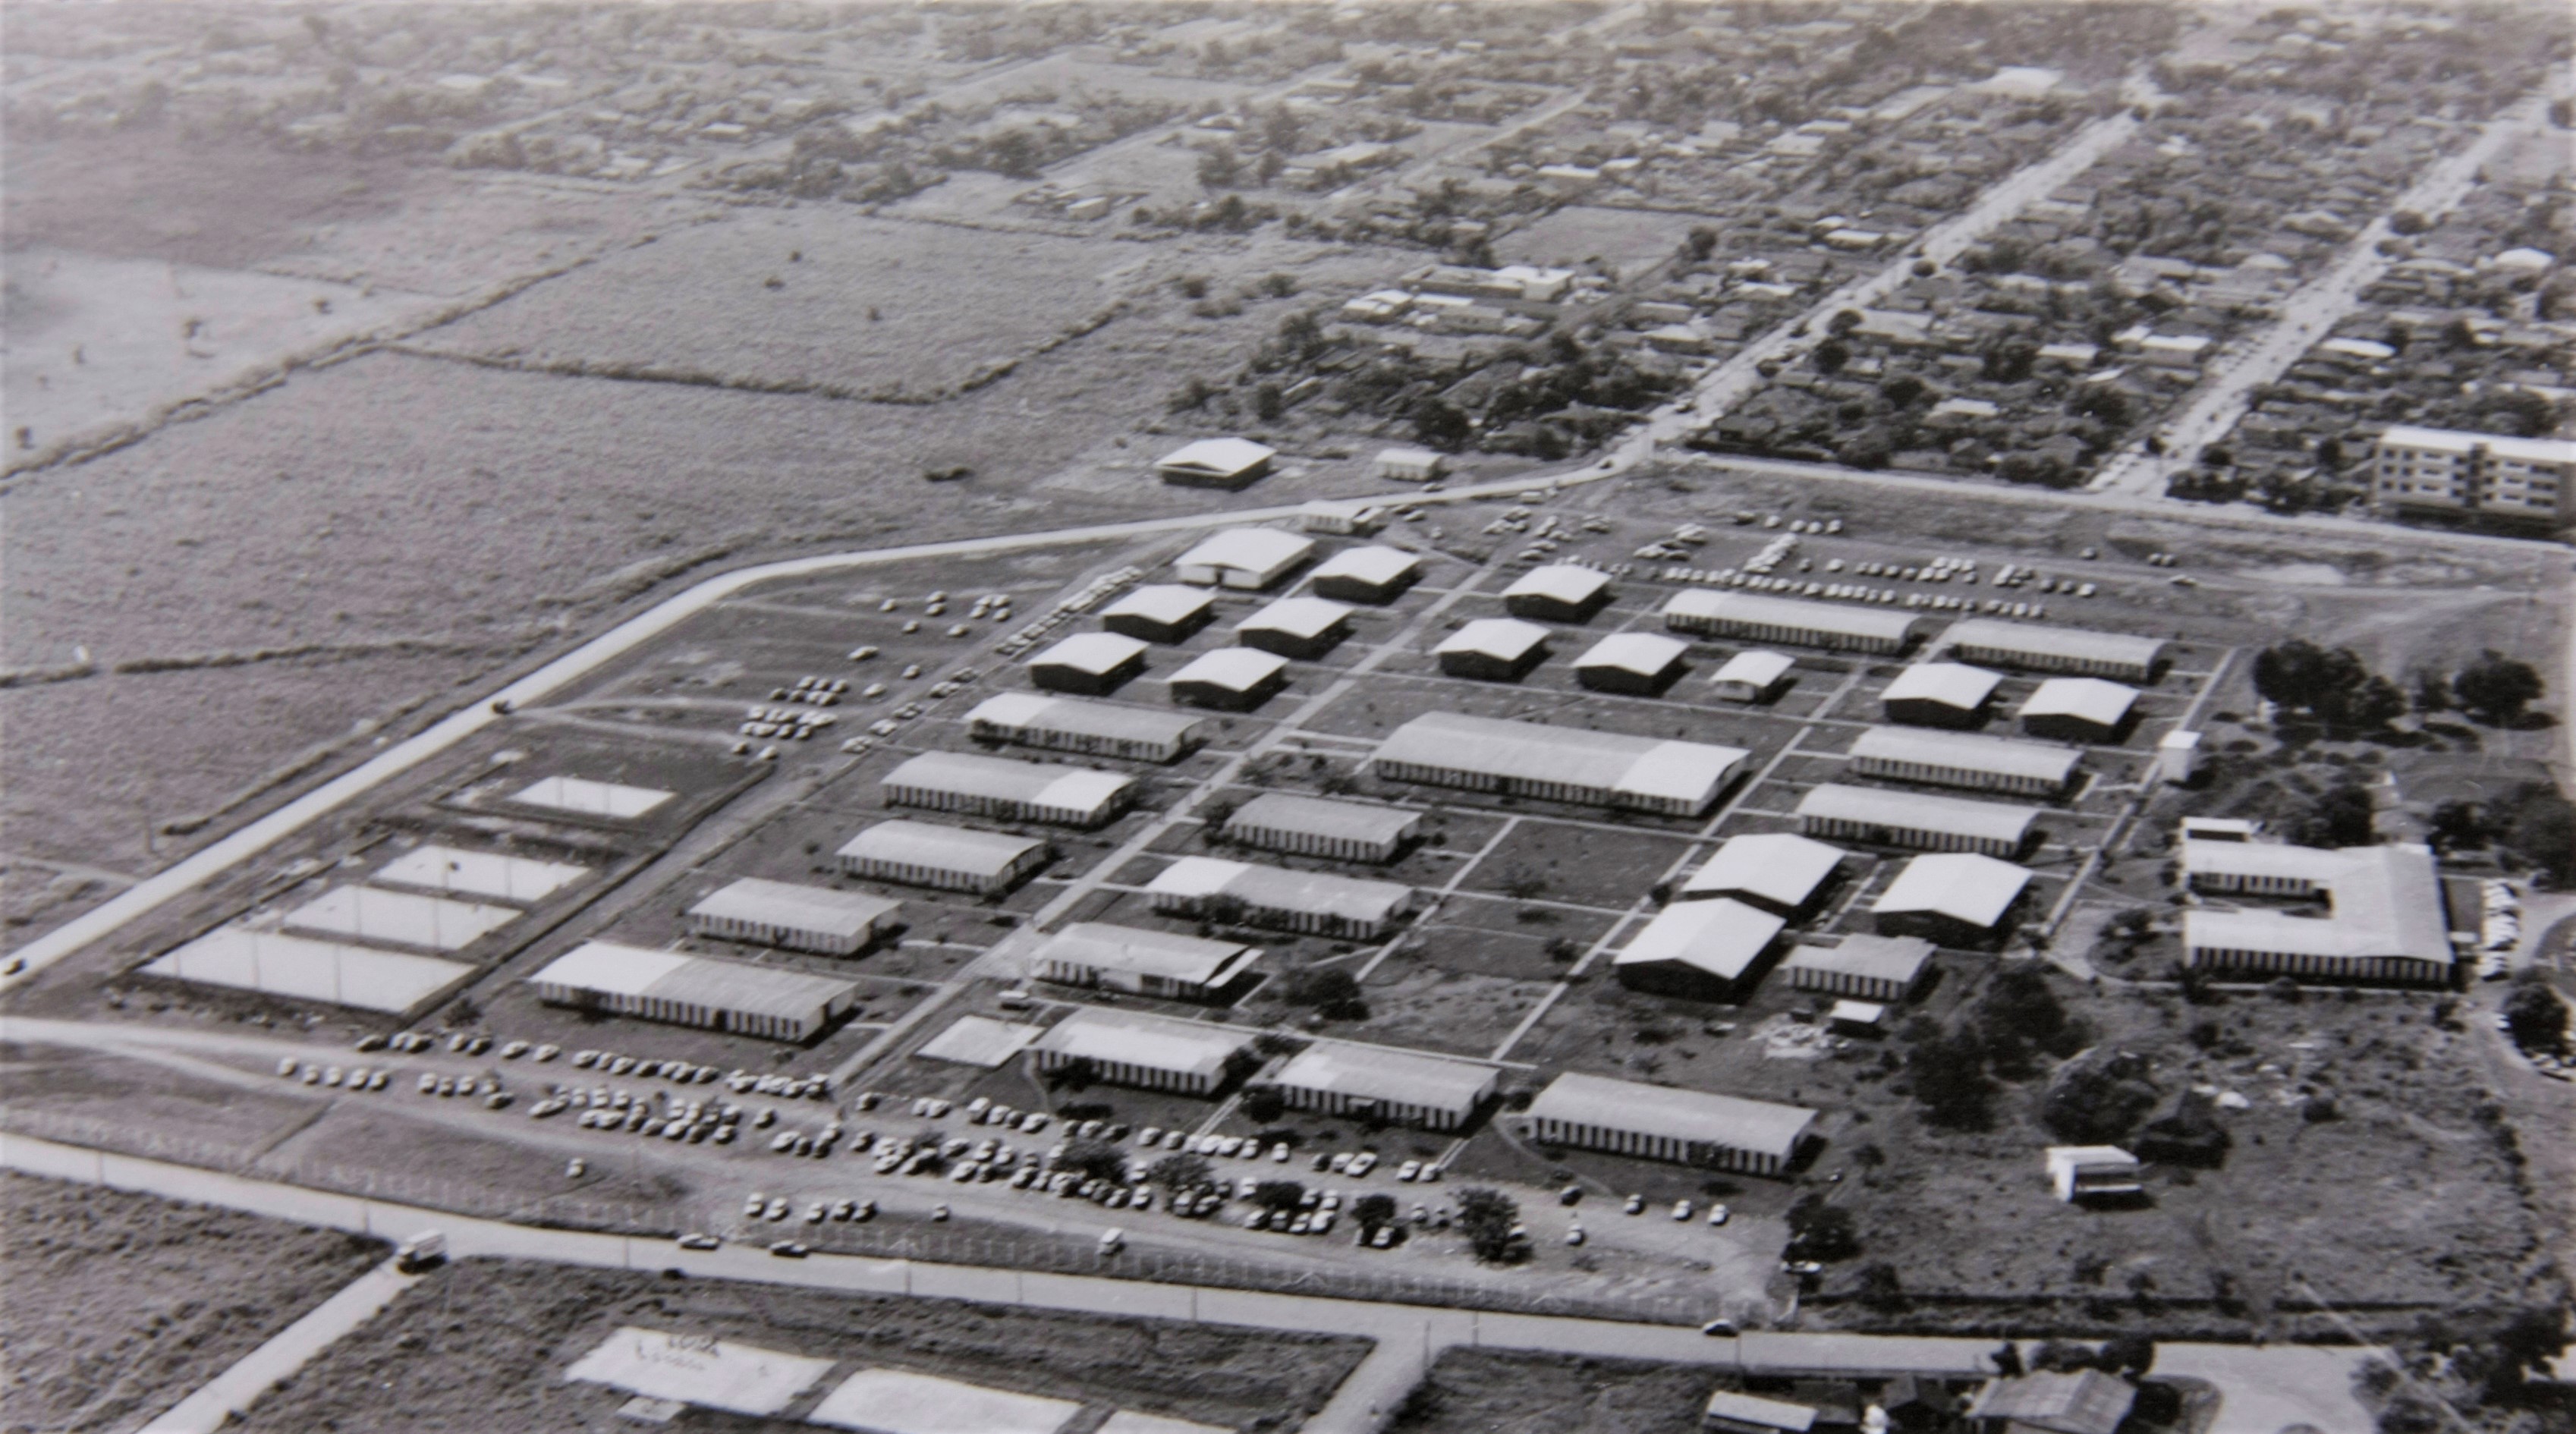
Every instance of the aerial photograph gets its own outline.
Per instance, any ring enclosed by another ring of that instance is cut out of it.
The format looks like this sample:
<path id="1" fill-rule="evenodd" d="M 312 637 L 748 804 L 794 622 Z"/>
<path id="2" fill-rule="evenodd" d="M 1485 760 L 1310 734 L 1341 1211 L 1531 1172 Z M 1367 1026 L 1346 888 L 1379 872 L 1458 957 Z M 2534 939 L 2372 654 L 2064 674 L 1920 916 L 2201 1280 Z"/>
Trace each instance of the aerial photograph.
<path id="1" fill-rule="evenodd" d="M 789 1434 L 2576 1434 L 2576 9 L 2563 0 L 5 0 L 0 56 L 0 1434 Z"/>

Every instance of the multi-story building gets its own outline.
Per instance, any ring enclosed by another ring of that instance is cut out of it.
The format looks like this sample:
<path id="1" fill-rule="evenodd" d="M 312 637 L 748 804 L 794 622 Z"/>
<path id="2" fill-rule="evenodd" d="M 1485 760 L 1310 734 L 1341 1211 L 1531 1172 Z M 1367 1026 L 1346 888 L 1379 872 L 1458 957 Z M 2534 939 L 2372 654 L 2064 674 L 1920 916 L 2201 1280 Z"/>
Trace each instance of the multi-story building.
<path id="1" fill-rule="evenodd" d="M 2571 496 L 2576 496 L 2576 440 L 2515 437 L 2395 425 L 2384 432 L 2377 445 L 2372 472 L 2373 503 L 2398 513 L 2467 514 L 2554 526 L 2569 520 Z"/>

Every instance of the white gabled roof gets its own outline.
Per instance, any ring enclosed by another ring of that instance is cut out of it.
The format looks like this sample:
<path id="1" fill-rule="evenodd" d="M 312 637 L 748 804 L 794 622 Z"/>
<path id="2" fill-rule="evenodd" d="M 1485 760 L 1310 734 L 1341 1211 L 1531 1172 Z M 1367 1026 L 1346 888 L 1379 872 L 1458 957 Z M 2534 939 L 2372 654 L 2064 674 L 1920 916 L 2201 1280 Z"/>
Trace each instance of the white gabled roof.
<path id="1" fill-rule="evenodd" d="M 1857 934 L 1846 936 L 1835 946 L 1800 944 L 1782 963 L 1783 971 L 1816 970 L 1911 986 L 1937 949 L 1931 941 L 1916 937 Z"/>
<path id="2" fill-rule="evenodd" d="M 1617 794 L 1707 802 L 1724 786 L 1749 755 L 1744 749 L 1434 711 L 1413 719 L 1383 740 L 1370 760 L 1497 774 L 1506 777 L 1603 789 Z"/>
<path id="3" fill-rule="evenodd" d="M 1575 661 L 1576 669 L 1601 668 L 1624 671 L 1651 678 L 1660 675 L 1682 659 L 1688 650 L 1688 643 L 1658 634 L 1641 632 L 1624 632 L 1605 637 Z"/>
<path id="4" fill-rule="evenodd" d="M 1196 899 L 1223 894 L 1238 898 L 1252 906 L 1276 910 L 1341 916 L 1364 922 L 1383 922 L 1401 911 L 1413 896 L 1412 889 L 1404 884 L 1189 855 L 1158 874 L 1146 887 L 1148 894 Z"/>
<path id="5" fill-rule="evenodd" d="M 1911 615 L 1831 602 L 1802 600 L 1751 593 L 1694 588 L 1676 593 L 1661 611 L 1669 626 L 1673 618 L 1727 621 L 1783 627 L 1900 643 L 1918 630 L 1922 619 Z"/>
<path id="6" fill-rule="evenodd" d="M 1467 653 L 1488 656 L 1506 662 L 1518 662 L 1545 643 L 1550 635 L 1548 628 L 1515 618 L 1487 618 L 1469 622 L 1434 648 L 1435 654 Z"/>
<path id="7" fill-rule="evenodd" d="M 2139 696 L 2137 690 L 2122 684 L 2090 677 L 2053 678 L 2044 682 L 2023 705 L 2018 715 L 2024 721 L 2036 716 L 2073 718 L 2108 729 L 2124 721 Z"/>
<path id="8" fill-rule="evenodd" d="M 1795 659 L 1785 654 L 1756 649 L 1739 652 L 1725 663 L 1712 677 L 1712 684 L 1741 683 L 1760 689 L 1767 689 L 1777 682 L 1795 666 Z"/>
<path id="9" fill-rule="evenodd" d="M 1202 566 L 1235 569 L 1257 573 L 1276 573 L 1302 560 L 1316 547 L 1312 540 L 1280 529 L 1265 527 L 1246 527 L 1223 530 L 1201 541 L 1175 561 L 1176 567 Z"/>
<path id="10" fill-rule="evenodd" d="M 1924 793 L 1828 783 L 1811 788 L 1800 800 L 1795 815 L 1865 823 L 1892 828 L 1938 832 L 1977 839 L 2020 842 L 2040 813 L 2033 808 Z"/>
<path id="11" fill-rule="evenodd" d="M 1214 598 L 1204 589 L 1180 584 L 1158 584 L 1139 587 L 1103 610 L 1102 617 L 1134 616 L 1165 625 L 1176 626 L 1190 621 L 1213 604 Z"/>
<path id="12" fill-rule="evenodd" d="M 1288 1061 L 1274 1079 L 1277 1085 L 1465 1114 L 1495 1086 L 1497 1069 L 1485 1063 L 1381 1046 L 1337 1041 L 1318 1041 Z"/>
<path id="13" fill-rule="evenodd" d="M 1216 1075 L 1229 1057 L 1249 1043 L 1249 1032 L 1136 1012 L 1087 1007 L 1067 1016 L 1034 1042 L 1035 1050 L 1072 1059 L 1087 1059 L 1209 1077 Z"/>
<path id="14" fill-rule="evenodd" d="M 1873 914 L 1935 913 L 1979 928 L 1997 923 L 2030 882 L 2030 873 L 2016 865 L 1976 853 L 1937 853 L 1912 858 L 1873 906 Z"/>
<path id="15" fill-rule="evenodd" d="M 868 895 L 748 877 L 728 884 L 687 909 L 689 915 L 776 925 L 799 931 L 827 932 L 848 938 L 863 935 L 879 920 L 898 910 L 901 903 Z"/>
<path id="16" fill-rule="evenodd" d="M 1046 844 L 1040 840 L 1007 834 L 900 819 L 877 823 L 856 835 L 837 852 L 840 857 L 905 864 L 986 877 L 997 876 L 1030 851 Z"/>
<path id="17" fill-rule="evenodd" d="M 994 800 L 1011 801 L 1090 812 L 1134 785 L 1134 778 L 1121 773 L 965 753 L 934 751 L 912 757 L 887 774 L 880 784 L 916 786 Z"/>
<path id="18" fill-rule="evenodd" d="M 1886 688 L 1881 699 L 1884 704 L 1900 701 L 1929 701 L 1971 712 L 1986 702 L 2002 679 L 1998 674 L 1963 664 L 1944 662 L 1924 662 L 1908 665 Z"/>
<path id="19" fill-rule="evenodd" d="M 1849 753 L 1855 759 L 1911 763 L 1992 774 L 2062 786 L 2071 780 L 2082 756 L 2081 749 L 1998 736 L 1911 727 L 1873 727 L 1862 732 Z"/>
<path id="20" fill-rule="evenodd" d="M 1573 1073 L 1558 1076 L 1528 1108 L 1529 1117 L 1701 1143 L 1709 1143 L 1786 1160 L 1815 1121 L 1816 1111 L 1777 1103 Z"/>
<path id="21" fill-rule="evenodd" d="M 1305 796 L 1292 793 L 1266 792 L 1250 800 L 1232 814 L 1225 826 L 1287 831 L 1375 844 L 1400 840 L 1421 821 L 1421 813 L 1405 808 Z"/>
<path id="22" fill-rule="evenodd" d="M 1740 979 L 1786 925 L 1782 918 L 1728 898 L 1673 903 L 1660 911 L 1613 960 L 1616 967 L 1678 963 L 1730 982 Z"/>
<path id="23" fill-rule="evenodd" d="M 2035 657 L 2103 661 L 2150 667 L 2162 656 L 2168 644 L 2159 639 L 1988 618 L 1970 618 L 1951 625 L 1941 636 L 1942 647 L 1953 650 L 1976 648 Z"/>
<path id="24" fill-rule="evenodd" d="M 1254 467 L 1275 456 L 1276 449 L 1239 437 L 1221 437 L 1196 441 L 1163 456 L 1156 464 L 1159 469 L 1181 468 L 1221 475 L 1232 475 Z"/>
<path id="25" fill-rule="evenodd" d="M 1218 978 L 1227 968 L 1260 952 L 1240 943 L 1207 939 L 1176 933 L 1095 922 L 1074 923 L 1047 939 L 1038 954 L 1039 959 L 1163 978 L 1179 982 L 1205 984 Z"/>
<path id="26" fill-rule="evenodd" d="M 1313 596 L 1294 596 L 1273 601 L 1243 621 L 1236 631 L 1274 631 L 1308 641 L 1317 638 L 1345 621 L 1354 609 L 1344 604 Z"/>
<path id="27" fill-rule="evenodd" d="M 1681 891 L 1683 898 L 1744 892 L 1792 909 L 1805 903 L 1847 857 L 1844 850 L 1794 833 L 1756 833 L 1733 836 L 1687 880 Z"/>
<path id="28" fill-rule="evenodd" d="M 1182 742 L 1203 722 L 1201 718 L 1142 707 L 1039 692 L 1005 692 L 986 699 L 966 714 L 969 724 L 984 723 L 1014 731 L 1070 734 L 1149 742 Z"/>
<path id="29" fill-rule="evenodd" d="M 1172 674 L 1168 680 L 1173 685 L 1191 683 L 1211 685 L 1238 692 L 1249 692 L 1289 666 L 1287 659 L 1273 653 L 1244 647 L 1225 647 L 1210 650 Z"/>
<path id="30" fill-rule="evenodd" d="M 1094 675 L 1106 674 L 1147 652 L 1147 645 L 1137 639 L 1116 633 L 1096 631 L 1069 636 L 1029 659 L 1030 667 L 1057 666 Z"/>
<path id="31" fill-rule="evenodd" d="M 1374 585 L 1384 585 L 1398 580 L 1419 568 L 1421 560 L 1415 555 L 1381 545 L 1366 545 L 1343 550 L 1319 565 L 1310 575 L 1309 582 L 1331 578 L 1350 579 Z"/>
<path id="32" fill-rule="evenodd" d="M 1609 586 L 1610 580 L 1606 574 L 1593 568 L 1570 564 L 1558 564 L 1534 569 L 1504 590 L 1504 597 L 1542 597 L 1571 606 L 1579 606 L 1592 600 Z"/>

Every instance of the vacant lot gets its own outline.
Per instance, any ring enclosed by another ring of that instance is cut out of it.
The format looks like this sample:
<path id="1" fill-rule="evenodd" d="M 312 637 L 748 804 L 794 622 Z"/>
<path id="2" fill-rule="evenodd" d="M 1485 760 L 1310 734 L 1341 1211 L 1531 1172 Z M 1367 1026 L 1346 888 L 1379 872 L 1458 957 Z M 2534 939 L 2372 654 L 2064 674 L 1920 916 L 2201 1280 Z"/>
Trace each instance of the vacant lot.
<path id="1" fill-rule="evenodd" d="M 286 1431 L 376 1427 L 388 1409 L 400 1409 L 405 1429 L 477 1431 L 525 1428 L 608 1431 L 631 1428 L 615 1415 L 626 1396 L 599 1386 L 563 1382 L 564 1370 L 621 1324 L 729 1340 L 837 1362 L 819 1387 L 827 1389 L 861 1367 L 895 1367 L 1088 1404 L 1094 1417 L 1114 1406 L 1234 1427 L 1292 1429 L 1323 1402 L 1370 1348 L 1366 1340 L 1280 1334 L 1140 1319 L 1097 1319 L 942 1301 L 912 1301 L 708 1280 L 670 1281 L 655 1275 L 476 1260 L 458 1263 L 425 1280 L 251 1411 L 247 1429 Z M 763 1420 L 701 1414 L 714 1427 L 784 1431 L 811 1428 L 791 1418 Z"/>
<path id="2" fill-rule="evenodd" d="M 1669 1365 L 1524 1352 L 1453 1347 L 1443 1352 L 1388 1427 L 1406 1434 L 1689 1434 L 1700 1427 L 1700 1415 L 1721 1377 L 1716 1371 Z"/>
<path id="3" fill-rule="evenodd" d="M 0 1204 L 0 1346 L 7 1350 L 7 1373 L 0 1381 L 0 1419 L 12 1428 L 79 1431 L 131 1428 L 166 1408 L 383 1258 L 386 1246 L 376 1241 L 146 1196 L 0 1174 Z"/>

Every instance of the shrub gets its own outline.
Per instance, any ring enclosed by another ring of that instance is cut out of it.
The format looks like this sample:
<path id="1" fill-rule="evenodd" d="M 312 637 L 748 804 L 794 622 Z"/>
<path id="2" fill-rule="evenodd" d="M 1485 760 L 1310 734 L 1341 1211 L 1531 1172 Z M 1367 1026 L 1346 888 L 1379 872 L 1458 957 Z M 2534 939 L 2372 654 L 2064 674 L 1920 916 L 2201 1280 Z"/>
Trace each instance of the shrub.
<path id="1" fill-rule="evenodd" d="M 1473 1187 L 1461 1192 L 1457 1206 L 1457 1222 L 1466 1235 L 1477 1258 L 1490 1262 L 1505 1262 L 1524 1252 L 1523 1244 L 1512 1235 L 1519 1222 L 1517 1204 L 1499 1192 L 1486 1187 Z"/>

